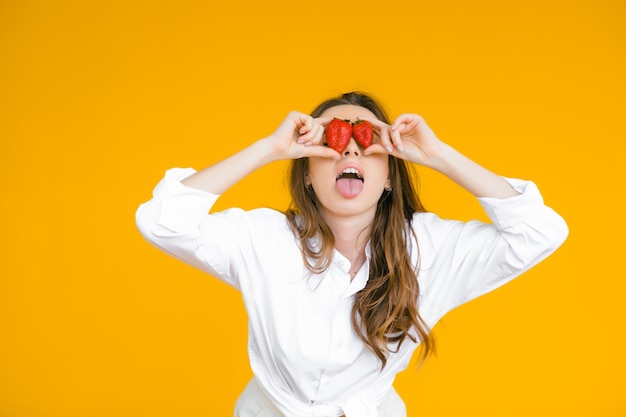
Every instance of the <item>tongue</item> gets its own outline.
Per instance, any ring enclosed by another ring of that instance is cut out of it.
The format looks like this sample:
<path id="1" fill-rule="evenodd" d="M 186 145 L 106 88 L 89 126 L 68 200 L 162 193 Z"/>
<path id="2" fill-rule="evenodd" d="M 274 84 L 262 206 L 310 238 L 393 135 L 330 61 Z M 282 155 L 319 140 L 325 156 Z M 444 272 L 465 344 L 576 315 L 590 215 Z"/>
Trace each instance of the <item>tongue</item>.
<path id="1" fill-rule="evenodd" d="M 363 181 L 358 179 L 350 178 L 341 178 L 336 181 L 336 187 L 339 192 L 343 197 L 350 198 L 356 197 L 362 191 L 363 187 Z"/>

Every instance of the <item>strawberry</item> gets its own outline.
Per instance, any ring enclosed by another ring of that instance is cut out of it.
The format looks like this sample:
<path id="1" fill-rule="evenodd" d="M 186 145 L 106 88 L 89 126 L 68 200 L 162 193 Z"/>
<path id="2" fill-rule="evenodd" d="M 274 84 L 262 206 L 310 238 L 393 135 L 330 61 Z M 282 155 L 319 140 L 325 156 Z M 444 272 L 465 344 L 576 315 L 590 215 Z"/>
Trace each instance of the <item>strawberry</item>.
<path id="1" fill-rule="evenodd" d="M 349 120 L 345 120 L 334 118 L 326 127 L 326 141 L 329 147 L 341 153 L 347 146 L 352 136 L 352 125 Z"/>
<path id="2" fill-rule="evenodd" d="M 353 124 L 353 136 L 357 143 L 359 143 L 363 148 L 367 148 L 372 144 L 373 140 L 373 128 L 370 122 L 364 120 L 360 120 L 356 119 L 358 120 Z"/>

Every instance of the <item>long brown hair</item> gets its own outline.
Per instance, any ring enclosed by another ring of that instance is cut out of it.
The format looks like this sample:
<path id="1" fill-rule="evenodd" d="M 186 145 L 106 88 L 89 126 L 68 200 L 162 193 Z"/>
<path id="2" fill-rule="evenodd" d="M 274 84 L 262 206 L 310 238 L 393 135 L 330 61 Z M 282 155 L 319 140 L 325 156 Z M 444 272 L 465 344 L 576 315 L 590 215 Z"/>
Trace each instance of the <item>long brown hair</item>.
<path id="1" fill-rule="evenodd" d="M 370 238 L 371 256 L 369 267 L 369 278 L 365 288 L 358 292 L 352 310 L 352 325 L 362 340 L 381 361 L 384 369 L 389 352 L 396 351 L 407 337 L 414 342 L 420 341 L 422 360 L 434 351 L 434 339 L 428 326 L 420 316 L 418 308 L 419 286 L 417 278 L 418 269 L 412 266 L 408 249 L 410 240 L 414 233 L 412 226 L 413 213 L 425 211 L 413 182 L 414 174 L 410 165 L 402 160 L 389 155 L 388 162 L 391 190 L 383 193 L 378 202 Z M 290 226 L 301 242 L 302 253 L 310 272 L 319 273 L 327 269 L 331 262 L 334 248 L 334 235 L 320 214 L 316 197 L 312 188 L 306 185 L 305 178 L 308 174 L 308 157 L 291 161 L 289 184 L 292 200 L 286 213 Z M 327 109 L 340 105 L 356 105 L 368 109 L 381 121 L 390 124 L 390 120 L 384 108 L 370 95 L 360 92 L 353 92 L 323 101 L 310 115 L 317 118 Z M 397 346 L 393 351 L 389 344 Z"/>

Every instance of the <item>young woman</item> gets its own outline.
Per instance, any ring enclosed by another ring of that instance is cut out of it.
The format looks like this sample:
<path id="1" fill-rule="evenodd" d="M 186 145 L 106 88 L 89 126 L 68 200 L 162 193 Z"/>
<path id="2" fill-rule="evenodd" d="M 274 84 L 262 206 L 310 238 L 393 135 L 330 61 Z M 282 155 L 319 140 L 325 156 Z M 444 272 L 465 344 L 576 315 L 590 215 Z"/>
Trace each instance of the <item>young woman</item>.
<path id="1" fill-rule="evenodd" d="M 476 164 L 437 138 L 421 117 L 402 113 L 392 124 L 379 104 L 365 93 L 349 93 L 323 102 L 310 116 L 292 111 L 272 135 L 257 141 L 236 154 L 199 172 L 192 169 L 170 169 L 156 188 L 152 199 L 137 209 L 137 225 L 146 239 L 166 252 L 226 282 L 242 293 L 249 320 L 249 357 L 254 376 L 237 402 L 235 416 L 405 417 L 404 404 L 392 387 L 395 375 L 405 369 L 419 345 L 423 358 L 435 349 L 430 329 L 450 310 L 504 284 L 546 258 L 566 239 L 568 228 L 562 218 L 546 205 L 533 182 L 503 178 Z M 285 213 L 267 209 L 246 211 L 236 208 L 208 214 L 216 199 L 238 181 L 266 163 L 291 159 L 290 184 L 292 203 Z M 410 169 L 412 163 L 438 170 L 478 198 L 493 223 L 446 221 L 424 210 L 417 195 Z M 334 118 L 371 121 L 377 139 L 365 150 L 352 138 L 341 154 L 325 145 L 325 127 Z"/>

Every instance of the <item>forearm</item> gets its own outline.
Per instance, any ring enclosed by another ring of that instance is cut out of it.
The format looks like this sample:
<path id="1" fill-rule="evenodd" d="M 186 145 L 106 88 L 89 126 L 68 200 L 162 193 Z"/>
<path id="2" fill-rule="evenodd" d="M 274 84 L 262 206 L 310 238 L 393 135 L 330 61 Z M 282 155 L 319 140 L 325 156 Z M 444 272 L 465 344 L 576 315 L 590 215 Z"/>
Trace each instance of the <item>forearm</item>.
<path id="1" fill-rule="evenodd" d="M 477 197 L 508 198 L 519 194 L 509 183 L 500 176 L 492 172 L 473 161 L 446 144 L 442 144 L 437 159 L 437 163 L 432 167 L 443 174 Z"/>
<path id="2" fill-rule="evenodd" d="M 235 154 L 188 177 L 181 181 L 184 185 L 203 190 L 215 194 L 222 194 L 232 186 L 246 176 L 257 169 L 275 160 L 272 146 L 267 140 L 261 139 Z"/>

